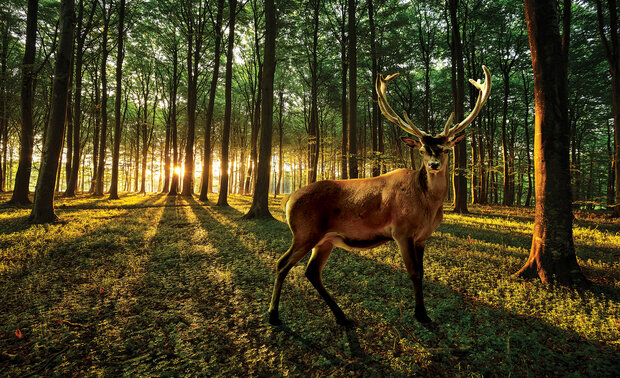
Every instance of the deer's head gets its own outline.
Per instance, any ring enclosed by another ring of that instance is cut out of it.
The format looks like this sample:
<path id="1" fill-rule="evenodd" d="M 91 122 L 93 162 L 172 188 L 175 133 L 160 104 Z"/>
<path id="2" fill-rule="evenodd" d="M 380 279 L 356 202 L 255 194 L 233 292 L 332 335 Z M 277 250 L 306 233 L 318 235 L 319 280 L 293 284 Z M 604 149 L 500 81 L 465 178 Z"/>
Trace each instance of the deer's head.
<path id="1" fill-rule="evenodd" d="M 479 93 L 475 107 L 467 117 L 461 122 L 453 126 L 453 122 L 454 114 L 452 113 L 445 125 L 444 131 L 439 134 L 432 136 L 416 127 L 411 121 L 405 111 L 403 114 L 405 121 L 396 114 L 387 102 L 386 93 L 387 84 L 399 75 L 398 73 L 390 75 L 384 78 L 381 74 L 377 75 L 376 88 L 379 106 L 382 112 L 387 119 L 400 127 L 408 133 L 413 135 L 419 139 L 404 137 L 401 138 L 409 147 L 418 149 L 422 156 L 424 166 L 430 173 L 441 171 L 446 167 L 450 150 L 464 138 L 464 134 L 458 135 L 462 130 L 475 119 L 490 94 L 491 84 L 491 75 L 487 67 L 483 65 L 482 67 L 485 74 L 485 79 L 484 83 L 470 79 L 470 81 L 475 87 L 479 89 Z"/>

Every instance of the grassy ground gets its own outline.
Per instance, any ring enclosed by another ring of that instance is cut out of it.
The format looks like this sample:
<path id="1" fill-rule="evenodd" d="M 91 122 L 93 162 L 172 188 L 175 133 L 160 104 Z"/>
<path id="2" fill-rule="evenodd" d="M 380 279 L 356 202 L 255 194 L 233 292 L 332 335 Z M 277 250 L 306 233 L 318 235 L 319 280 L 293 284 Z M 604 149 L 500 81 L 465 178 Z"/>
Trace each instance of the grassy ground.
<path id="1" fill-rule="evenodd" d="M 269 326 L 266 317 L 274 275 L 275 260 L 289 247 L 290 234 L 276 200 L 272 211 L 279 221 L 250 221 L 238 219 L 250 205 L 250 197 L 232 196 L 230 208 L 220 208 L 194 199 L 131 195 L 117 201 L 84 197 L 57 201 L 60 223 L 45 225 L 27 224 L 28 208 L 0 207 L 0 376 L 49 375 L 238 375 L 317 375 L 451 375 L 544 376 L 567 375 L 616 376 L 620 370 L 620 223 L 595 214 L 577 213 L 575 239 L 580 266 L 595 285 L 582 291 L 513 279 L 509 276 L 526 262 L 531 239 L 532 215 L 531 210 L 474 206 L 472 216 L 446 214 L 444 222 L 428 242 L 425 256 L 427 309 L 435 324 L 431 327 L 422 326 L 414 320 L 412 287 L 393 242 L 370 251 L 350 252 L 335 250 L 324 272 L 325 284 L 357 326 L 348 329 L 337 326 L 327 307 L 303 275 L 304 262 L 291 271 L 284 286 L 281 308 L 282 327 Z"/>

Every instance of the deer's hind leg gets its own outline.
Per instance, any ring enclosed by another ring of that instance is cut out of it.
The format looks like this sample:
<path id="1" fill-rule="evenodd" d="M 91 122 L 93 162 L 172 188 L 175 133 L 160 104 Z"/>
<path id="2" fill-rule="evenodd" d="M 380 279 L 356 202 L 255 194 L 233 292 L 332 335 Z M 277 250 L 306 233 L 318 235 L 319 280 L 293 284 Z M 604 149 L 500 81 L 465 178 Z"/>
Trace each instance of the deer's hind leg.
<path id="1" fill-rule="evenodd" d="M 276 270 L 276 274 L 269 312 L 269 323 L 273 325 L 280 325 L 282 324 L 279 318 L 279 305 L 282 287 L 282 285 L 290 269 L 294 266 L 305 256 L 311 251 L 316 241 L 309 241 L 301 242 L 294 238 L 292 244 L 285 254 L 281 256 L 277 263 Z"/>
<path id="2" fill-rule="evenodd" d="M 322 280 L 322 271 L 333 249 L 333 244 L 328 242 L 314 248 L 306 269 L 305 274 L 306 276 L 330 308 L 336 318 L 338 324 L 347 326 L 351 324 L 335 301 L 326 289 Z"/>

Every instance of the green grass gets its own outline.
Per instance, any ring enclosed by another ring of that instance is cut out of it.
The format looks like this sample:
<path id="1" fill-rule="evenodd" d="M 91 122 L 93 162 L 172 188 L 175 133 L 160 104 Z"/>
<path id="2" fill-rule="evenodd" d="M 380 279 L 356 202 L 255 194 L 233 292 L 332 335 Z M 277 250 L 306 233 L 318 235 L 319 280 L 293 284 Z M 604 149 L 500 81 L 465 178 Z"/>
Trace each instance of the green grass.
<path id="1" fill-rule="evenodd" d="M 617 376 L 620 358 L 620 223 L 591 213 L 577 213 L 574 232 L 579 263 L 594 285 L 585 291 L 510 278 L 527 261 L 533 223 L 530 209 L 473 206 L 471 215 L 446 214 L 443 224 L 428 241 L 425 256 L 425 290 L 428 314 L 436 322 L 430 328 L 418 324 L 413 315 L 413 291 L 394 242 L 369 251 L 347 252 L 336 248 L 324 272 L 324 281 L 347 315 L 357 323 L 352 329 L 341 328 L 303 274 L 306 259 L 291 271 L 284 286 L 281 307 L 282 328 L 268 325 L 266 314 L 272 289 L 275 261 L 289 246 L 291 236 L 276 199 L 272 211 L 278 221 L 239 220 L 250 205 L 251 197 L 231 196 L 231 208 L 221 208 L 193 199 L 130 195 L 116 201 L 84 197 L 56 202 L 60 223 L 45 225 L 30 225 L 27 220 L 30 209 L 0 206 L 0 376 L 51 375 L 161 376 L 168 375 L 282 376 L 287 375 L 376 375 L 527 376 L 568 375 Z"/>

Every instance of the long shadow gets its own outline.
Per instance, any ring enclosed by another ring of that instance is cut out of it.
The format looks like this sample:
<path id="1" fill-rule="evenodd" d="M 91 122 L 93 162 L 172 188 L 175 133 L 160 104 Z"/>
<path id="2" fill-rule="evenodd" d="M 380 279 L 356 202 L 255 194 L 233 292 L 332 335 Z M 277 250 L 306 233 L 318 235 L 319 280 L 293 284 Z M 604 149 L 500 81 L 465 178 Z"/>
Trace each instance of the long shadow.
<path id="1" fill-rule="evenodd" d="M 429 329 L 418 326 L 414 319 L 411 304 L 400 313 L 389 300 L 411 303 L 413 294 L 405 272 L 358 254 L 335 250 L 325 271 L 327 284 L 346 307 L 355 308 L 366 314 L 373 314 L 373 320 L 382 319 L 412 338 L 420 340 L 421 346 L 436 353 L 439 360 L 455 360 L 480 366 L 489 366 L 487 359 L 497 359 L 503 366 L 489 368 L 486 373 L 520 371 L 522 375 L 534 361 L 524 361 L 533 357 L 532 348 L 540 349 L 537 354 L 545 361 L 549 361 L 548 366 L 538 367 L 534 371 L 553 375 L 560 371 L 584 372 L 597 371 L 602 375 L 611 375 L 615 355 L 609 346 L 601 348 L 594 342 L 585 339 L 574 332 L 554 326 L 536 318 L 517 315 L 505 309 L 485 304 L 468 295 L 457 292 L 439 282 L 425 281 L 431 315 L 438 323 Z M 288 229 L 279 222 L 245 221 L 238 223 L 239 231 L 227 233 L 226 237 L 213 242 L 220 251 L 222 262 L 232 263 L 233 278 L 248 291 L 261 290 L 264 295 L 263 285 L 271 285 L 273 271 L 260 266 L 252 256 L 258 252 L 242 247 L 244 235 L 251 234 L 268 246 L 275 244 L 280 246 L 276 254 L 261 249 L 261 253 L 273 254 L 273 259 L 283 252 L 282 245 L 288 245 Z M 206 210 L 194 203 L 191 208 L 196 212 L 202 227 L 214 230 L 213 214 L 236 220 L 241 213 L 233 209 L 210 208 Z M 282 332 L 313 350 L 318 343 L 309 336 L 291 330 L 302 325 L 294 321 L 290 326 L 282 328 Z M 368 279 L 373 276 L 391 278 L 385 282 L 392 285 L 376 293 L 356 284 L 356 280 Z M 359 337 L 359 331 L 368 332 L 367 325 L 363 319 L 350 337 L 360 353 L 371 339 Z M 283 318 L 299 317 L 307 318 L 299 313 L 310 310 L 298 300 L 285 308 L 289 315 Z M 374 355 L 362 355 L 362 364 L 377 363 L 377 372 L 386 366 Z M 261 273 L 250 278 L 241 278 L 248 265 L 250 270 L 259 269 Z M 240 248 L 230 251 L 230 243 L 236 240 Z M 289 283 L 285 288 L 288 293 L 294 290 Z M 289 294 L 283 300 L 291 302 L 294 298 Z M 304 293 L 297 290 L 294 295 L 304 297 Z M 375 305 L 385 298 L 389 299 L 385 304 Z M 278 241 L 271 243 L 278 232 L 285 236 L 275 237 Z M 539 342 L 541 337 L 548 338 L 549 342 Z M 266 311 L 266 303 L 261 306 L 261 311 Z M 317 295 L 313 299 L 323 304 Z M 481 352 L 491 348 L 492 352 Z M 484 331 L 478 335 L 478 328 Z"/>
<path id="2" fill-rule="evenodd" d="M 23 262 L 17 270 L 0 276 L 1 287 L 12 288 L 0 295 L 0 319 L 17 322 L 16 326 L 21 328 L 28 339 L 15 343 L 0 338 L 0 350 L 8 353 L 13 350 L 22 359 L 15 359 L 12 366 L 0 362 L 0 370 L 4 367 L 14 372 L 20 371 L 22 375 L 86 375 L 93 362 L 89 353 L 99 349 L 100 333 L 105 327 L 114 301 L 109 299 L 115 295 L 113 288 L 98 280 L 105 278 L 113 282 L 121 277 L 124 269 L 117 269 L 124 264 L 125 252 L 131 252 L 141 235 L 137 235 L 131 240 L 125 239 L 125 231 L 120 224 L 112 224 L 110 219 L 93 224 L 86 232 L 69 235 L 46 250 Z M 102 292 L 96 291 L 94 285 L 101 288 Z M 146 203 L 154 199 L 145 198 Z M 113 244 L 122 239 L 123 243 Z"/>
<path id="3" fill-rule="evenodd" d="M 238 231 L 233 233 L 221 225 L 222 218 L 238 220 L 242 214 L 234 208 L 209 207 L 206 209 L 192 199 L 188 200 L 202 227 L 210 232 L 209 240 L 218 251 L 218 264 L 228 266 L 232 272 L 232 279 L 239 289 L 252 294 L 257 303 L 246 309 L 256 313 L 251 324 L 253 328 L 264 329 L 275 337 L 279 334 L 285 335 L 285 341 L 295 348 L 300 348 L 304 351 L 329 362 L 331 367 L 339 367 L 361 372 L 365 371 L 370 365 L 360 346 L 359 338 L 354 328 L 343 329 L 332 323 L 330 337 L 341 335 L 346 339 L 350 352 L 350 356 L 340 355 L 330 352 L 324 340 L 317 340 L 304 335 L 287 325 L 277 328 L 267 325 L 266 312 L 273 282 L 275 259 L 284 252 L 279 250 L 283 243 L 287 243 L 285 233 L 288 229 L 285 224 L 276 220 L 257 220 L 237 221 Z M 268 257 L 257 258 L 257 252 L 244 246 L 243 235 L 262 236 L 258 239 L 265 244 L 259 245 L 260 253 Z M 312 369 L 312 361 L 287 355 L 300 368 L 307 373 Z M 286 289 L 286 298 L 303 296 L 299 289 L 288 282 Z M 374 363 L 374 368 L 387 374 L 395 373 L 388 365 Z M 270 339 L 260 341 L 278 349 L 283 346 Z M 299 319 L 293 319 L 293 324 L 298 324 Z M 239 247 L 231 248 L 231 242 Z"/>

